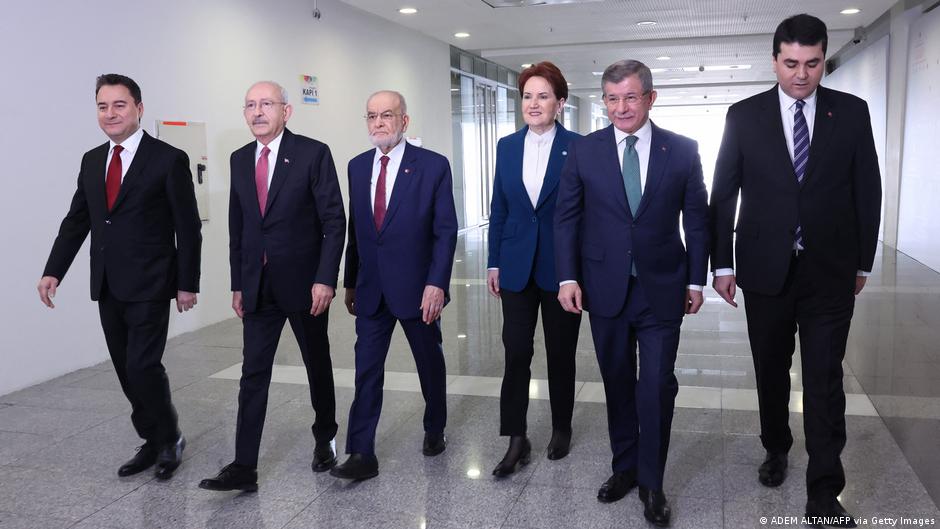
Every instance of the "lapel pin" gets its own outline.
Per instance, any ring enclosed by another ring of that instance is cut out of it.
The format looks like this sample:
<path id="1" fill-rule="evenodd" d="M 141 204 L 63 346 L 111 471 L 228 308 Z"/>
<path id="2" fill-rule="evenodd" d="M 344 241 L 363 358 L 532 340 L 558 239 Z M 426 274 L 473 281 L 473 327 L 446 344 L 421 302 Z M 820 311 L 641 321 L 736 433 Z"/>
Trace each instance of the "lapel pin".
<path id="1" fill-rule="evenodd" d="M 666 146 L 661 146 L 661 150 L 665 152 L 667 150 Z"/>
<path id="2" fill-rule="evenodd" d="M 561 154 L 564 156 L 565 156 L 567 155 L 567 151 L 565 150 L 564 152 L 563 150 Z"/>
<path id="3" fill-rule="evenodd" d="M 284 158 L 283 161 L 285 164 L 289 164 L 290 162 L 291 161 L 287 158 Z"/>
<path id="4" fill-rule="evenodd" d="M 827 116 L 831 118 L 832 116 L 833 118 L 833 115 L 831 111 L 829 111 L 828 113 L 827 111 Z"/>
<path id="5" fill-rule="evenodd" d="M 406 168 L 404 170 L 405 175 L 406 174 L 410 173 L 410 169 Z"/>

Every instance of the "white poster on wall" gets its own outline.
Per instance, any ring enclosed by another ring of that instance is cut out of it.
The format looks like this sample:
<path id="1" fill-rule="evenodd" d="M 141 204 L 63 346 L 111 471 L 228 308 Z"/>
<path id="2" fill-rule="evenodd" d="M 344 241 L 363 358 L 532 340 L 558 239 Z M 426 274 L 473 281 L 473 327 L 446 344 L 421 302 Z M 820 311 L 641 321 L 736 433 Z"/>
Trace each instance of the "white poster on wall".
<path id="1" fill-rule="evenodd" d="M 316 76 L 301 74 L 299 77 L 301 86 L 302 104 L 319 105 L 320 102 L 318 84 L 318 80 Z"/>

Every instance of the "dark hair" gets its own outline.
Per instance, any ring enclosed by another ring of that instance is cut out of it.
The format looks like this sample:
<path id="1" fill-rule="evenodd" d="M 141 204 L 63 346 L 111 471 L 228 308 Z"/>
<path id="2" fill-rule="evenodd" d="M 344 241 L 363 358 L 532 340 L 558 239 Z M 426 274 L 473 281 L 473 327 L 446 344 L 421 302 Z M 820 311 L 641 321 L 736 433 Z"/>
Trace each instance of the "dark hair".
<path id="1" fill-rule="evenodd" d="M 112 74 L 103 74 L 97 77 L 96 84 L 95 95 L 97 95 L 101 87 L 107 85 L 111 86 L 116 85 L 120 85 L 126 87 L 132 96 L 135 104 L 140 104 L 142 100 L 141 90 L 138 84 L 132 79 L 124 75 L 110 73 Z"/>
<path id="2" fill-rule="evenodd" d="M 527 68 L 522 71 L 518 79 L 518 87 L 520 95 L 524 92 L 524 86 L 529 79 L 536 76 L 544 78 L 551 86 L 555 96 L 558 99 L 568 99 L 568 86 L 565 78 L 558 67 L 549 61 L 542 61 Z"/>
<path id="3" fill-rule="evenodd" d="M 644 63 L 634 60 L 622 60 L 612 64 L 606 68 L 602 76 L 601 83 L 602 91 L 607 83 L 618 84 L 628 77 L 636 75 L 640 81 L 643 92 L 645 95 L 653 90 L 653 82 L 651 70 Z"/>
<path id="4" fill-rule="evenodd" d="M 826 55 L 828 43 L 827 28 L 824 22 L 818 18 L 807 14 L 798 14 L 786 19 L 780 23 L 775 32 L 773 39 L 773 57 L 776 58 L 780 51 L 781 43 L 791 44 L 795 43 L 805 46 L 814 46 L 821 43 L 823 54 Z"/>

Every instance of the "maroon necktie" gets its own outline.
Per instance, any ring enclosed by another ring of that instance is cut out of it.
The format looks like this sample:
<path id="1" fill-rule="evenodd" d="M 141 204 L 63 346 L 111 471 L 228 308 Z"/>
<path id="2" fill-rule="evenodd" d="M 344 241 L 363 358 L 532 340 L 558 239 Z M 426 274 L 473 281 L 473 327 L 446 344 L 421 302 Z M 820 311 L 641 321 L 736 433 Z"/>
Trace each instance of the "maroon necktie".
<path id="1" fill-rule="evenodd" d="M 113 149 L 113 154 L 107 170 L 106 179 L 106 197 L 108 212 L 112 209 L 120 190 L 122 175 L 122 162 L 120 154 L 124 149 L 121 145 L 116 145 Z"/>
<path id="2" fill-rule="evenodd" d="M 262 217 L 264 216 L 268 192 L 268 176 L 269 170 L 268 155 L 270 150 L 266 145 L 261 150 L 256 167 L 255 181 L 260 211 Z"/>
<path id="3" fill-rule="evenodd" d="M 380 158 L 381 166 L 376 186 L 374 205 L 374 218 L 376 230 L 380 230 L 386 214 L 386 186 L 387 166 L 389 161 L 389 157 L 384 155 Z"/>

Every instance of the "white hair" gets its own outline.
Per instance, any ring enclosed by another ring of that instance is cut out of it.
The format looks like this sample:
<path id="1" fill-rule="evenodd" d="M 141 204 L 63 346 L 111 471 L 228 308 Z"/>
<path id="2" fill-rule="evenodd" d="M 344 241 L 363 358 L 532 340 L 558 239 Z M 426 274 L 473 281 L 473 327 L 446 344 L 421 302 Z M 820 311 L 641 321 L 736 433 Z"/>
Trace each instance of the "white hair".
<path id="1" fill-rule="evenodd" d="M 407 106 L 406 101 L 403 95 L 397 91 L 391 90 L 379 90 L 370 95 L 367 101 L 369 101 L 374 97 L 381 94 L 388 94 L 396 96 L 398 99 L 402 114 L 407 114 Z"/>
<path id="2" fill-rule="evenodd" d="M 276 88 L 279 92 L 283 103 L 287 104 L 289 103 L 288 92 L 283 86 L 276 82 L 267 80 L 256 82 L 249 87 L 248 91 L 259 85 L 265 84 L 270 85 Z"/>

